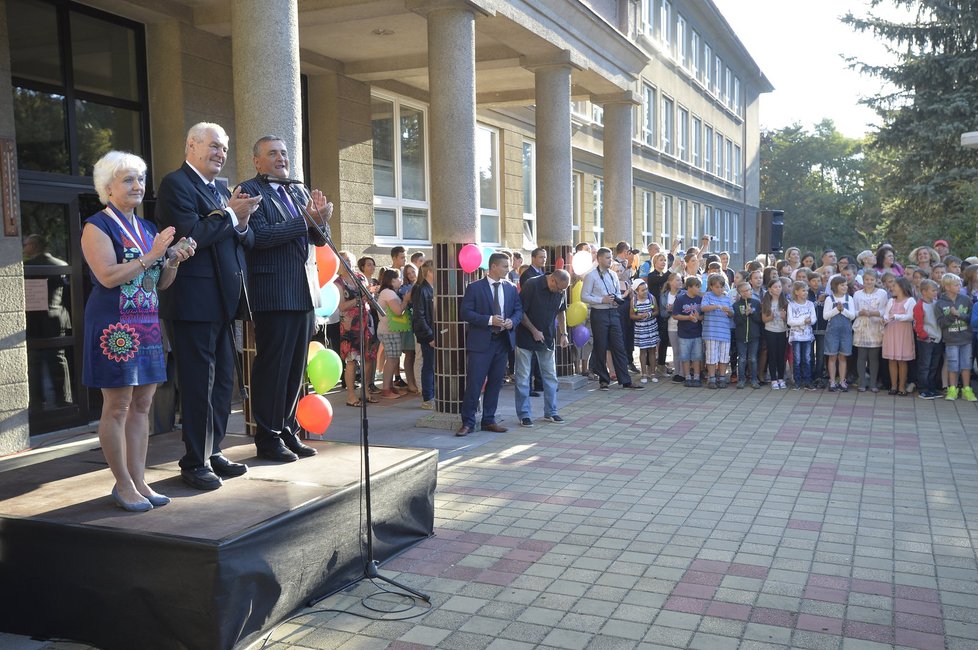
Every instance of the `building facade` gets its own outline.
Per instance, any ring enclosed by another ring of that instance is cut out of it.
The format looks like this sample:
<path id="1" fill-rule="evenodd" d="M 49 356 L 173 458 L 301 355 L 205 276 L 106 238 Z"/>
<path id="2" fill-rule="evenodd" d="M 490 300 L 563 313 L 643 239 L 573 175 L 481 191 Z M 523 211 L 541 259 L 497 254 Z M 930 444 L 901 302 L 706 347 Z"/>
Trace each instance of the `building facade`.
<path id="1" fill-rule="evenodd" d="M 336 244 L 356 254 L 373 254 L 382 266 L 392 245 L 427 251 L 439 264 L 439 311 L 451 326 L 439 361 L 446 374 L 439 389 L 439 410 L 448 410 L 458 386 L 464 328 L 451 319 L 466 279 L 454 260 L 457 247 L 467 242 L 524 250 L 543 245 L 558 253 L 580 240 L 613 246 L 618 240 L 690 244 L 702 233 L 716 236 L 715 250 L 729 250 L 735 263 L 753 255 L 759 187 L 758 97 L 772 88 L 711 0 L 508 0 L 170 0 L 0 0 L 0 83 L 9 82 L 11 93 L 0 95 L 0 185 L 4 227 L 0 246 L 0 454 L 26 448 L 30 435 L 89 422 L 98 416 L 100 397 L 80 384 L 82 311 L 90 286 L 79 244 L 81 223 L 100 207 L 91 185 L 91 165 L 109 148 L 132 150 L 148 160 L 150 189 L 183 161 L 185 131 L 197 121 L 219 122 L 231 136 L 230 158 L 222 174 L 231 185 L 252 176 L 251 144 L 266 132 L 281 135 L 291 147 L 294 174 L 323 189 L 337 206 L 331 223 Z M 154 210 L 152 188 L 143 209 L 150 218 Z"/>

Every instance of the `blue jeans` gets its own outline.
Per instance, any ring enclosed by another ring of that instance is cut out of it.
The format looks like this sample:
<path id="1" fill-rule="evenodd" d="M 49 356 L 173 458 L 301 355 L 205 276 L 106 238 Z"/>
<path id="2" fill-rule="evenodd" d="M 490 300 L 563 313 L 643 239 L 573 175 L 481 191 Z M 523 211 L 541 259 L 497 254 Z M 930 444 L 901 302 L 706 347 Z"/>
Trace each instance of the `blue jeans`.
<path id="1" fill-rule="evenodd" d="M 421 385 L 422 399 L 429 402 L 435 398 L 435 374 L 434 370 L 435 354 L 435 349 L 427 343 L 420 343 L 422 357 L 421 378 Z"/>
<path id="2" fill-rule="evenodd" d="M 943 352 L 943 343 L 935 342 L 916 340 L 917 379 L 917 389 L 922 392 L 926 391 L 934 392 L 938 389 L 939 373 Z"/>
<path id="3" fill-rule="evenodd" d="M 750 365 L 750 383 L 758 383 L 758 356 L 759 340 L 755 340 L 748 342 L 738 340 L 736 343 L 738 352 L 738 366 L 737 373 L 739 382 L 746 382 L 748 378 L 746 373 L 748 361 Z"/>
<path id="4" fill-rule="evenodd" d="M 520 419 L 531 417 L 529 396 L 532 359 L 536 357 L 543 382 L 544 410 L 544 416 L 550 416 L 557 415 L 556 395 L 557 391 L 557 381 L 554 349 L 532 350 L 517 347 L 515 351 L 515 403 L 517 415 Z"/>
<path id="5" fill-rule="evenodd" d="M 792 341 L 793 370 L 795 385 L 800 386 L 810 384 L 812 380 L 812 363 L 813 341 Z"/>

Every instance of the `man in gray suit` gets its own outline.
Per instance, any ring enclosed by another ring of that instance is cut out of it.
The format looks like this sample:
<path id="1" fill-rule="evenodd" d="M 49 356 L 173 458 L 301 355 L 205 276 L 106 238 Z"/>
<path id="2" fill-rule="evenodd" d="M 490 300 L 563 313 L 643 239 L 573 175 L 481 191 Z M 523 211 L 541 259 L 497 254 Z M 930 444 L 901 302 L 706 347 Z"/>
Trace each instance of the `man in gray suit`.
<path id="1" fill-rule="evenodd" d="M 297 436 L 296 412 L 306 366 L 308 345 L 315 328 L 314 310 L 319 304 L 319 287 L 314 246 L 326 245 L 326 239 L 314 224 L 327 220 L 333 208 L 320 190 L 313 190 L 311 194 L 300 184 L 291 181 L 287 146 L 278 136 L 268 135 L 257 140 L 253 149 L 256 177 L 241 184 L 242 190 L 253 196 L 261 195 L 262 201 L 249 222 L 255 234 L 255 246 L 248 252 L 249 288 L 256 338 L 256 355 L 252 370 L 251 405 L 256 428 L 255 442 L 258 456 L 269 460 L 288 462 L 316 454 L 316 450 L 302 443 Z"/>

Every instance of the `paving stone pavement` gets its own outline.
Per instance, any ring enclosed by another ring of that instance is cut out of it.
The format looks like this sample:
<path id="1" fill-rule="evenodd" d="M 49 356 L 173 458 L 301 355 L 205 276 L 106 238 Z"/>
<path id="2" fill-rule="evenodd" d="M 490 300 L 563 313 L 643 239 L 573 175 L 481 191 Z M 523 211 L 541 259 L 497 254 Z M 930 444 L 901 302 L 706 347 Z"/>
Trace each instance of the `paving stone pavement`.
<path id="1" fill-rule="evenodd" d="M 275 630 L 264 647 L 279 650 L 391 648 L 521 649 L 692 648 L 704 650 L 798 648 L 852 650 L 899 648 L 965 650 L 978 648 L 978 410 L 974 404 L 851 393 L 687 388 L 664 381 L 641 391 L 586 389 L 562 397 L 563 427 L 538 421 L 534 428 L 520 428 L 512 410 L 512 388 L 505 388 L 501 400 L 509 431 L 502 434 L 477 433 L 461 440 L 448 431 L 404 430 L 405 419 L 420 414 L 416 402 L 402 401 L 371 412 L 371 440 L 376 444 L 428 445 L 441 450 L 433 537 L 384 565 L 384 575 L 431 594 L 431 608 L 421 608 L 383 594 L 370 582 L 357 583 Z M 338 410 L 334 429 L 354 431 L 355 410 Z M 364 606 L 404 610 L 385 616 Z M 46 648 L 83 648 L 49 643 Z"/>

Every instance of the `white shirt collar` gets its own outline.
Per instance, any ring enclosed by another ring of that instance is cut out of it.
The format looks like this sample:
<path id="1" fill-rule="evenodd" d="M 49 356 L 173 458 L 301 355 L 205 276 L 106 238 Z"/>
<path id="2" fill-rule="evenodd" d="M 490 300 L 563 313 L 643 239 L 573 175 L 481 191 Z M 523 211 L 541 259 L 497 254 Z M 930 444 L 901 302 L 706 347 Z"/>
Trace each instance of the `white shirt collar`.
<path id="1" fill-rule="evenodd" d="M 207 180 L 197 169 L 197 168 L 188 161 L 186 161 L 187 165 L 195 172 L 205 185 L 208 185 L 214 183 L 216 187 L 216 182 Z"/>

